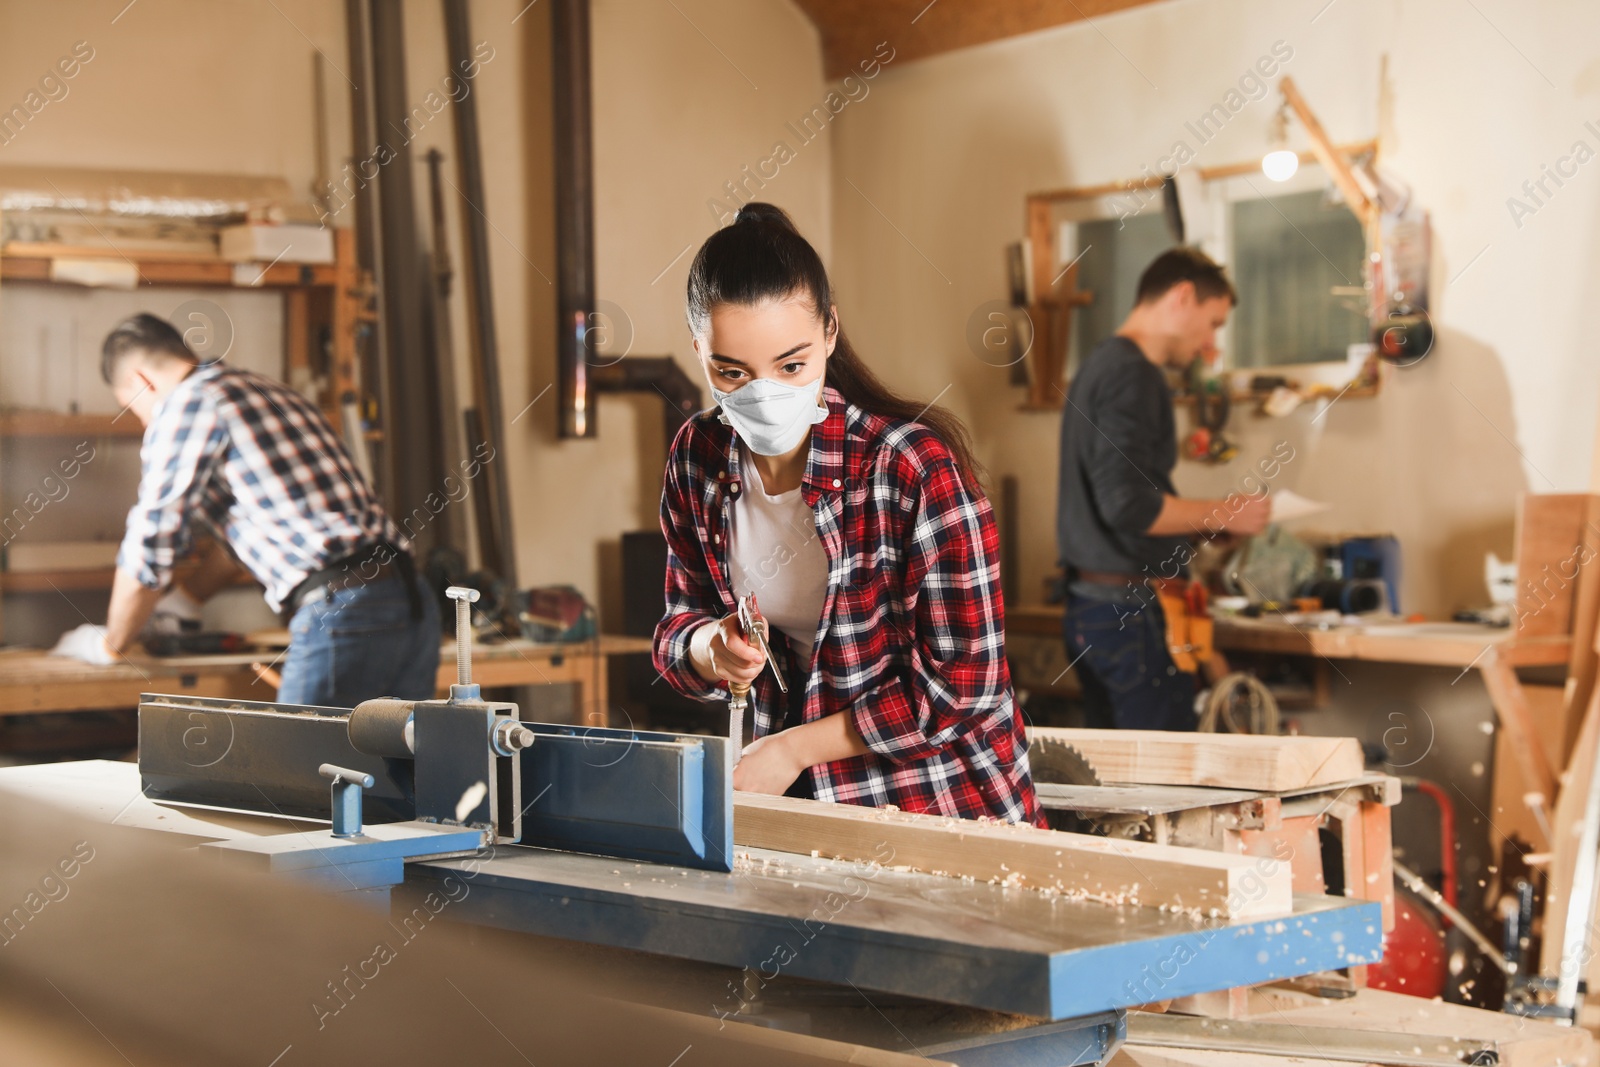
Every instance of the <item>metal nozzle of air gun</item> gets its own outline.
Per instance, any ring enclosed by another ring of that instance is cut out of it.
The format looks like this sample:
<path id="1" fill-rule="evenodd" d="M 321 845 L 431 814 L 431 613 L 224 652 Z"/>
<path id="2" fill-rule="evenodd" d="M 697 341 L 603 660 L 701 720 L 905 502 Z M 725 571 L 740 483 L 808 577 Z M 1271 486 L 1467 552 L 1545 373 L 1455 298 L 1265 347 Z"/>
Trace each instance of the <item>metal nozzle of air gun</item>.
<path id="1" fill-rule="evenodd" d="M 760 614 L 754 593 L 739 599 L 739 622 L 746 638 L 760 650 L 778 685 L 780 692 L 787 693 L 787 687 L 781 672 L 773 660 L 770 646 L 767 640 L 768 623 Z"/>
<path id="2" fill-rule="evenodd" d="M 729 681 L 729 734 L 731 762 L 736 766 L 742 757 L 744 718 L 749 704 L 750 682 Z M 759 635 L 762 624 L 756 611 L 753 595 L 738 597 L 736 621 L 744 638 L 765 649 Z"/>
<path id="3" fill-rule="evenodd" d="M 742 757 L 743 730 L 745 713 L 748 707 L 748 696 L 751 687 L 749 683 L 729 682 L 729 737 L 731 761 L 736 766 Z"/>

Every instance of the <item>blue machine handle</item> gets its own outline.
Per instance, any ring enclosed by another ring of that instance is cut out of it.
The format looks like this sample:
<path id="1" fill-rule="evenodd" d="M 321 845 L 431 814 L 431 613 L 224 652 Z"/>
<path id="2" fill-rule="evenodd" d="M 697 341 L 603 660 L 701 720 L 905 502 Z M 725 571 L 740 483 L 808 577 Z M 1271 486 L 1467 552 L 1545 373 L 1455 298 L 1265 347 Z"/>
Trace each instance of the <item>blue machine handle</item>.
<path id="1" fill-rule="evenodd" d="M 332 814 L 332 832 L 334 837 L 343 838 L 360 835 L 362 826 L 362 790 L 374 786 L 375 780 L 371 774 L 324 763 L 319 768 L 319 774 L 331 781 L 330 794 Z"/>

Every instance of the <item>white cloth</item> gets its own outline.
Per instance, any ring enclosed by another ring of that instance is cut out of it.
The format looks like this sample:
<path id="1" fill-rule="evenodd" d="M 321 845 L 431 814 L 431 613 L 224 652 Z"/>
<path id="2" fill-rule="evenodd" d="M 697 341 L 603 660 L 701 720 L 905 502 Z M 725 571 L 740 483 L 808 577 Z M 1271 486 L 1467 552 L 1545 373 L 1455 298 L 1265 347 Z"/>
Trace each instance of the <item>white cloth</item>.
<path id="1" fill-rule="evenodd" d="M 64 634 L 52 650 L 53 655 L 73 658 L 92 665 L 108 665 L 115 662 L 115 658 L 105 647 L 105 627 L 86 623 Z"/>
<path id="2" fill-rule="evenodd" d="M 775 496 L 766 493 L 761 478 L 747 449 L 741 449 L 741 470 L 747 472 L 733 504 L 730 531 L 729 569 L 732 589 L 736 596 L 755 594 L 760 612 L 772 627 L 782 631 L 794 644 L 802 664 L 808 668 L 827 592 L 828 566 L 826 552 L 816 528 L 814 510 L 806 504 L 800 487 Z"/>

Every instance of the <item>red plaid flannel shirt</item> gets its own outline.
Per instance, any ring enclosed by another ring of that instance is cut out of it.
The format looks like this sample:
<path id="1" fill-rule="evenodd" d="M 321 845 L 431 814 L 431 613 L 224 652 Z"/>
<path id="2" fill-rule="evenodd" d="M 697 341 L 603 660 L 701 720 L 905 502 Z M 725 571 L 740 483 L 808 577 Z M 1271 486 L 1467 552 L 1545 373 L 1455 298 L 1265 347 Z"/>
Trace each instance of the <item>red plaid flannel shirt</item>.
<path id="1" fill-rule="evenodd" d="M 969 492 L 950 453 L 933 432 L 920 424 L 873 415 L 845 402 L 836 389 L 823 389 L 829 417 L 814 428 L 801 492 L 813 510 L 829 563 L 828 587 L 809 673 L 798 663 L 788 639 L 774 628 L 771 643 L 787 679 L 805 678 L 803 722 L 845 711 L 872 751 L 810 768 L 811 793 L 818 799 L 969 818 L 987 817 L 1045 825 L 1030 775 L 1005 652 L 997 535 L 988 501 Z M 709 685 L 692 668 L 688 652 L 692 632 L 702 624 L 737 610 L 726 570 L 730 509 L 742 482 L 733 432 L 712 408 L 682 426 L 671 448 L 662 503 L 662 524 L 669 548 L 665 615 L 655 630 L 654 665 L 675 689 L 694 699 L 726 700 L 726 684 Z M 781 729 L 787 704 L 768 670 L 751 689 L 755 737 Z"/>

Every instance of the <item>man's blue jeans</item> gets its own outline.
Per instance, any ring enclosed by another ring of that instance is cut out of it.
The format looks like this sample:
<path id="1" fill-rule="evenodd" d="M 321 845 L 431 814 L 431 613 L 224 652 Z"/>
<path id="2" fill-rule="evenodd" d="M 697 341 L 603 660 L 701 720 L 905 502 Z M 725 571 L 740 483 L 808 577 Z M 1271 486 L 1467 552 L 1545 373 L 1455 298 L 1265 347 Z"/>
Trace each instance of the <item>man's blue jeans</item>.
<path id="1" fill-rule="evenodd" d="M 1083 691 L 1087 727 L 1192 731 L 1197 727 L 1194 710 L 1196 675 L 1178 670 L 1168 650 L 1164 614 L 1155 593 L 1144 587 L 1125 588 L 1076 582 L 1069 587 L 1064 622 L 1064 635 L 1069 662 L 1074 662 Z"/>
<path id="2" fill-rule="evenodd" d="M 348 708 L 373 697 L 390 696 L 405 699 L 432 699 L 435 695 L 440 649 L 440 620 L 434 593 L 417 578 L 422 607 L 421 618 L 413 621 L 411 603 L 401 578 L 388 574 L 340 590 L 315 595 L 296 611 L 290 622 L 291 643 L 283 666 L 278 702 Z"/>

